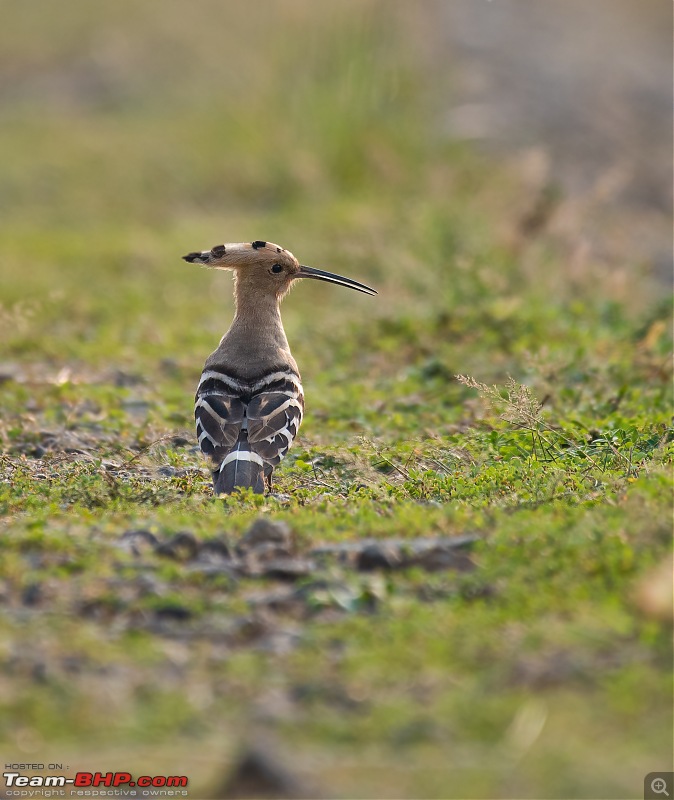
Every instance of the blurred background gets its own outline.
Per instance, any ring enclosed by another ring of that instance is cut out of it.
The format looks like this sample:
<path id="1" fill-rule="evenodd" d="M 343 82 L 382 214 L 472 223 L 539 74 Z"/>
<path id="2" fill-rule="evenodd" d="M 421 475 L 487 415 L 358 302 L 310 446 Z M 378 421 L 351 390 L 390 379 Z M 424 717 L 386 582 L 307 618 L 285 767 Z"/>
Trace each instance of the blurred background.
<path id="1" fill-rule="evenodd" d="M 315 387 L 327 384 L 325 396 L 348 406 L 348 377 L 374 369 L 378 376 L 398 376 L 416 359 L 430 376 L 465 371 L 487 381 L 503 379 L 545 326 L 548 309 L 573 308 L 579 330 L 591 314 L 608 326 L 624 314 L 656 350 L 672 301 L 672 7 L 669 0 L 252 0 L 18 2 L 0 0 L 0 379 L 86 382 L 92 374 L 119 387 L 144 383 L 149 394 L 162 392 L 162 424 L 191 429 L 190 395 L 206 355 L 216 344 L 231 319 L 231 281 L 181 262 L 181 254 L 229 241 L 270 240 L 289 248 L 302 262 L 366 281 L 381 292 L 375 304 L 314 285 L 302 286 L 284 307 L 284 321 L 298 361 L 306 372 L 314 411 L 328 406 Z M 209 787 L 217 784 L 222 735 L 215 736 L 200 665 L 191 672 L 187 701 L 200 722 L 184 730 L 200 744 L 191 749 L 171 743 L 172 708 L 105 729 L 82 710 L 52 757 L 86 751 L 90 730 L 99 730 L 108 754 L 125 757 L 130 735 L 157 770 L 179 764 Z M 564 759 L 584 765 L 564 772 L 554 754 L 519 782 L 515 769 L 539 727 L 539 709 L 527 699 L 505 746 L 496 778 L 481 778 L 480 748 L 455 751 L 473 770 L 460 787 L 486 797 L 505 774 L 502 796 L 522 796 L 556 780 L 558 794 L 599 791 L 618 760 L 609 753 L 590 757 L 571 735 Z M 375 748 L 369 771 L 360 769 L 352 752 L 336 767 L 318 747 L 312 763 L 331 785 L 392 788 L 412 797 L 418 784 L 386 779 Z M 108 681 L 103 673 L 63 679 L 133 718 L 135 676 L 121 672 Z M 7 721 L 4 735 L 21 757 L 46 759 L 44 730 L 59 729 L 58 701 L 50 724 L 33 696 L 20 711 L 42 721 L 24 730 Z M 452 339 L 454 314 L 466 348 L 439 365 L 432 352 L 437 336 Z M 442 787 L 431 766 L 425 785 L 441 797 Z M 573 734 L 579 718 L 570 712 L 565 729 Z M 618 337 L 629 329 L 620 320 L 609 335 Z M 155 668 L 147 657 L 144 691 Z"/>
<path id="2" fill-rule="evenodd" d="M 205 291 L 216 291 L 227 304 L 230 286 L 208 274 L 186 270 L 178 255 L 226 240 L 277 239 L 308 263 L 356 274 L 382 285 L 390 279 L 397 289 L 387 295 L 386 314 L 432 296 L 446 302 L 452 265 L 437 254 L 481 236 L 486 225 L 522 264 L 517 277 L 542 281 L 539 240 L 564 252 L 564 273 L 544 278 L 545 285 L 566 293 L 581 276 L 601 272 L 606 296 L 638 304 L 671 282 L 671 5 L 665 0 L 604 0 L 537 3 L 533 0 L 423 0 L 413 4 L 372 0 L 314 3 L 298 0 L 234 2 L 96 4 L 76 1 L 57 9 L 46 2 L 3 5 L 5 24 L 1 37 L 0 222 L 4 306 L 39 304 L 56 352 L 68 355 L 68 319 L 77 310 L 96 317 L 97 335 L 110 331 L 117 342 L 151 339 L 155 313 L 202 306 Z M 136 318 L 121 320 L 101 301 L 108 292 L 123 293 Z M 223 318 L 211 302 L 203 303 L 203 322 L 220 331 Z M 22 335 L 15 316 L 5 316 L 5 342 Z M 161 341 L 164 351 L 178 342 Z"/>
<path id="3" fill-rule="evenodd" d="M 608 0 L 537 3 L 533 0 L 507 0 L 488 4 L 460 1 L 437 4 L 436 11 L 442 13 L 445 48 L 454 78 L 446 120 L 448 133 L 486 144 L 500 154 L 520 154 L 521 175 L 535 175 L 558 185 L 565 196 L 584 197 L 586 203 L 605 213 L 629 214 L 629 224 L 624 236 L 609 235 L 600 244 L 595 212 L 584 220 L 557 220 L 559 227 L 578 225 L 583 235 L 604 254 L 617 258 L 654 259 L 656 271 L 671 282 L 670 226 L 672 158 L 668 68 L 672 60 L 671 7 L 657 0 L 644 3 Z"/>

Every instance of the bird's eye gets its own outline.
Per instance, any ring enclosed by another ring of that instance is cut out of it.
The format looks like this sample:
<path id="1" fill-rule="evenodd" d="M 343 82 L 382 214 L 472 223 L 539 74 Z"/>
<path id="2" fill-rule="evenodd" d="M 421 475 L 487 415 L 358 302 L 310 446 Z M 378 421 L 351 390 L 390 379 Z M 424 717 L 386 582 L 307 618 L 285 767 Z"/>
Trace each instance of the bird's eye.
<path id="1" fill-rule="evenodd" d="M 282 265 L 278 264 L 274 264 L 271 268 L 271 272 L 278 274 L 278 273 L 282 272 L 283 268 Z"/>

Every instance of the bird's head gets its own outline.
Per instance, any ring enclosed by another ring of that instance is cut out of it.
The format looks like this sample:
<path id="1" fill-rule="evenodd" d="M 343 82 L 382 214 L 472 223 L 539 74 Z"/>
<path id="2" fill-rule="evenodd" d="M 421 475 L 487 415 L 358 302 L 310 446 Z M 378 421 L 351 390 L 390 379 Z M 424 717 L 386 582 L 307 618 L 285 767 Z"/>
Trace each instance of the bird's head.
<path id="1" fill-rule="evenodd" d="M 209 250 L 190 253 L 182 257 L 186 261 L 217 269 L 229 269 L 235 272 L 238 287 L 254 292 L 262 292 L 275 295 L 279 300 L 288 291 L 293 281 L 300 278 L 311 278 L 345 286 L 372 295 L 377 292 L 362 283 L 328 272 L 301 265 L 291 252 L 273 243 L 258 241 L 242 243 L 228 243 L 216 246 Z"/>

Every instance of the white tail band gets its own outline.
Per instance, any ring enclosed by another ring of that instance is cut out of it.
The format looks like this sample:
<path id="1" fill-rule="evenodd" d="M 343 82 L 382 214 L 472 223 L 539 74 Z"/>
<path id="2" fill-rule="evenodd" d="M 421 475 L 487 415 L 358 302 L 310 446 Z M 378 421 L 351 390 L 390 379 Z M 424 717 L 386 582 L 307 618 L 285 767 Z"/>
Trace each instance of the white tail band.
<path id="1" fill-rule="evenodd" d="M 229 463 L 236 460 L 251 461 L 258 464 L 264 468 L 264 462 L 260 456 L 250 451 L 243 451 L 237 450 L 227 455 L 220 465 L 220 472 Z"/>

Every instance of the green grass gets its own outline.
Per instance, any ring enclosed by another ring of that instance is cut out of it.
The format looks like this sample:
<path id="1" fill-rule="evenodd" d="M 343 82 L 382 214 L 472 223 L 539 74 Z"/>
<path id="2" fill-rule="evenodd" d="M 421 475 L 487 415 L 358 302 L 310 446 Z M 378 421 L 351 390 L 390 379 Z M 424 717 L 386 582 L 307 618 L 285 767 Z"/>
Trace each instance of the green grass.
<path id="1" fill-rule="evenodd" d="M 2 58 L 19 88 L 7 91 L 0 134 L 0 249 L 2 253 L 0 481 L 0 750 L 15 762 L 66 760 L 75 768 L 191 775 L 194 792 L 214 791 L 238 750 L 264 730 L 290 759 L 290 767 L 335 797 L 638 797 L 647 771 L 671 768 L 671 618 L 644 596 L 672 552 L 671 305 L 641 263 L 606 264 L 590 255 L 579 270 L 570 243 L 546 231 L 527 239 L 520 224 L 538 197 L 516 172 L 442 135 L 452 76 L 433 69 L 422 53 L 427 12 L 369 1 L 316 6 L 306 3 L 168 5 L 156 3 L 53 6 L 15 7 L 0 35 Z M 192 396 L 204 360 L 226 328 L 232 313 L 229 279 L 182 263 L 181 254 L 224 241 L 276 240 L 310 264 L 364 280 L 380 290 L 375 300 L 321 285 L 300 285 L 284 305 L 284 322 L 305 383 L 307 414 L 298 440 L 278 472 L 277 486 L 289 499 L 239 497 L 216 503 L 192 431 Z M 135 556 L 119 545 L 124 531 L 145 528 L 162 540 L 187 529 L 199 539 L 237 539 L 260 514 L 289 523 L 300 555 L 318 543 L 478 533 L 473 571 L 362 573 L 334 565 L 303 581 L 308 599 L 302 611 L 262 608 L 259 595 L 280 590 L 274 581 L 211 575 L 149 550 Z M 509 376 L 544 405 L 532 421 L 456 380 L 459 373 L 498 387 L 505 402 Z"/>

